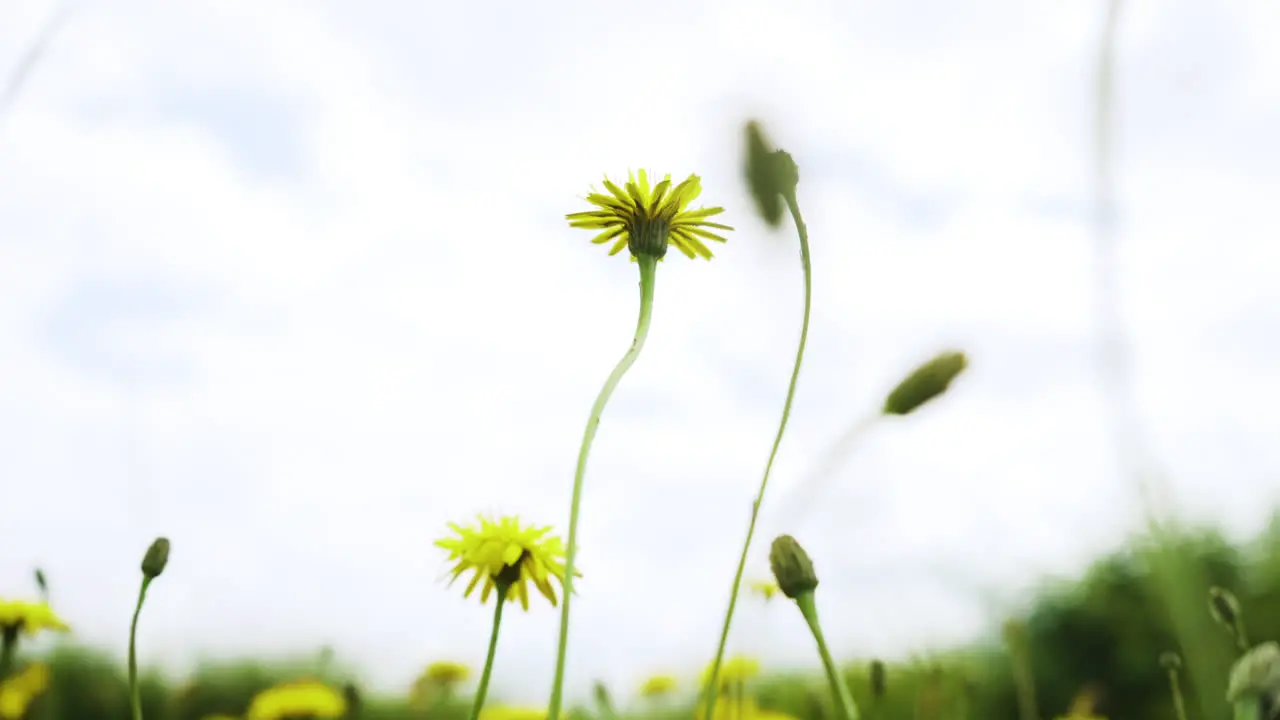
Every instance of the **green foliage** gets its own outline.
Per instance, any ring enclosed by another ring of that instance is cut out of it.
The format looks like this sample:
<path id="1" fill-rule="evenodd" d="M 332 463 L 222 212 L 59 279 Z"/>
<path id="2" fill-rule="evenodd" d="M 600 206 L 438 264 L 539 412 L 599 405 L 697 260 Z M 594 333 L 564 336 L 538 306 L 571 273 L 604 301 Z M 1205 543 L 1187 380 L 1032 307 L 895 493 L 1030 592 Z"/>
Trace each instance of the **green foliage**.
<path id="1" fill-rule="evenodd" d="M 1158 658 L 1168 650 L 1181 653 L 1186 671 L 1199 664 L 1206 675 L 1224 679 L 1238 651 L 1231 636 L 1208 619 L 1208 588 L 1213 585 L 1230 589 L 1237 597 L 1255 643 L 1280 637 L 1280 520 L 1280 515 L 1252 542 L 1235 548 L 1217 532 L 1199 529 L 1167 537 L 1164 551 L 1177 557 L 1197 581 L 1180 586 L 1214 628 L 1210 647 L 1189 647 L 1179 644 L 1164 587 L 1155 567 L 1160 560 L 1149 543 L 1136 541 L 1123 550 L 1098 560 L 1076 581 L 1045 584 L 1021 618 L 1041 716 L 1048 718 L 1063 716 L 1084 687 L 1098 690 L 1097 714 L 1117 720 L 1171 720 L 1174 716 L 1166 672 Z M 906 662 L 886 663 L 885 695 L 873 697 L 868 660 L 842 669 L 866 720 L 1017 718 L 1018 708 L 1010 658 L 995 635 L 972 646 Z M 205 664 L 182 681 L 151 672 L 142 675 L 142 703 L 148 720 L 198 720 L 212 713 L 241 714 L 255 693 L 283 681 L 314 676 L 337 685 L 351 676 L 347 668 L 319 667 L 313 660 L 270 664 L 255 662 Z M 129 720 L 128 686 L 119 662 L 83 649 L 62 647 L 41 658 L 50 664 L 53 678 L 49 691 L 32 707 L 28 720 Z M 753 686 L 760 707 L 816 720 L 837 717 L 824 678 L 815 673 L 767 676 Z M 458 697 L 432 708 L 413 708 L 406 697 L 383 697 L 368 693 L 361 715 L 363 720 L 422 718 L 458 720 L 467 716 L 470 698 Z M 692 697 L 658 708 L 630 698 L 616 698 L 617 717 L 656 720 L 691 717 Z M 1194 687 L 1185 686 L 1192 718 L 1208 718 L 1194 709 L 1204 707 L 1228 717 L 1231 711 L 1222 697 L 1194 698 Z M 578 708 L 577 718 L 600 716 Z"/>

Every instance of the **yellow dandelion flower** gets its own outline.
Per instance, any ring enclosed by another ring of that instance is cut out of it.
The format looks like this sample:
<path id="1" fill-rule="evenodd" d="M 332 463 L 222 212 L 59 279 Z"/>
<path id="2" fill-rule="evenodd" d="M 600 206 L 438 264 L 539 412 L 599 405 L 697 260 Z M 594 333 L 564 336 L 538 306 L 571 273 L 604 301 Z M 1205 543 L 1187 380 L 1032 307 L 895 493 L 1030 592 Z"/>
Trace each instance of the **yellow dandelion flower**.
<path id="1" fill-rule="evenodd" d="M 347 712 L 347 701 L 342 693 L 322 683 L 312 680 L 303 680 L 274 686 L 259 693 L 253 698 L 246 714 L 247 720 L 280 720 L 284 718 L 299 716 L 315 718 L 339 718 Z"/>
<path id="2" fill-rule="evenodd" d="M 674 676 L 666 674 L 659 674 L 647 678 L 641 685 L 639 689 L 640 694 L 645 697 L 657 697 L 669 694 L 675 690 L 678 685 L 678 681 Z"/>
<path id="3" fill-rule="evenodd" d="M 706 220 L 725 211 L 720 207 L 688 209 L 689 204 L 701 194 L 700 178 L 694 174 L 673 188 L 669 174 L 655 186 L 650 187 L 646 172 L 640 169 L 638 179 L 630 174 L 624 190 L 606 177 L 603 182 L 608 194 L 592 191 L 585 200 L 600 209 L 566 215 L 571 227 L 602 230 L 591 242 L 598 244 L 613 242 L 608 254 L 615 255 L 628 246 L 633 260 L 642 255 L 660 259 L 665 256 L 668 245 L 673 245 L 689 258 L 701 257 L 708 259 L 714 257 L 703 240 L 726 241 L 724 237 L 707 229 L 731 231 L 732 227 Z"/>
<path id="4" fill-rule="evenodd" d="M 721 688 L 742 683 L 754 678 L 760 674 L 761 668 L 759 661 L 749 657 L 740 655 L 725 659 L 721 666 L 718 679 Z M 704 686 L 710 679 L 713 666 L 709 666 L 704 670 L 701 679 Z"/>
<path id="5" fill-rule="evenodd" d="M 462 663 L 450 661 L 438 661 L 428 665 L 424 674 L 424 678 L 431 682 L 441 685 L 453 685 L 465 681 L 470 677 L 471 671 L 470 667 Z"/>
<path id="6" fill-rule="evenodd" d="M 0 718 L 7 720 L 16 720 L 23 717 L 31 703 L 48 689 L 50 678 L 50 672 L 48 666 L 42 663 L 31 663 L 22 670 L 6 679 L 0 685 Z"/>
<path id="7" fill-rule="evenodd" d="M 753 699 L 746 697 L 720 695 L 712 714 L 713 720 L 753 720 L 760 716 L 761 711 Z M 695 720 L 704 720 L 707 715 L 705 707 L 699 702 L 694 714 Z"/>
<path id="8" fill-rule="evenodd" d="M 548 713 L 547 709 L 529 707 L 507 706 L 486 706 L 479 714 L 479 720 L 546 720 Z"/>
<path id="9" fill-rule="evenodd" d="M 760 596 L 766 601 L 771 600 L 776 593 L 779 592 L 779 587 L 776 582 L 761 580 L 755 580 L 750 582 L 749 587 L 752 592 Z"/>
<path id="10" fill-rule="evenodd" d="M 548 535 L 552 527 L 522 526 L 516 516 L 494 519 L 480 515 L 480 527 L 463 527 L 450 522 L 450 527 L 458 536 L 438 540 L 435 545 L 449 552 L 448 562 L 455 562 L 450 583 L 469 570 L 475 571 L 464 593 L 467 598 L 483 579 L 480 601 L 485 604 L 500 578 L 511 583 L 507 601 L 519 600 L 523 609 L 528 610 L 528 583 L 532 583 L 553 606 L 557 606 L 557 596 L 551 581 L 556 579 L 563 587 L 565 574 L 563 561 L 565 550 L 559 537 Z"/>
<path id="11" fill-rule="evenodd" d="M 33 635 L 42 630 L 67 631 L 71 628 L 54 613 L 47 603 L 0 599 L 0 630 L 6 634 L 14 634 L 21 632 Z"/>

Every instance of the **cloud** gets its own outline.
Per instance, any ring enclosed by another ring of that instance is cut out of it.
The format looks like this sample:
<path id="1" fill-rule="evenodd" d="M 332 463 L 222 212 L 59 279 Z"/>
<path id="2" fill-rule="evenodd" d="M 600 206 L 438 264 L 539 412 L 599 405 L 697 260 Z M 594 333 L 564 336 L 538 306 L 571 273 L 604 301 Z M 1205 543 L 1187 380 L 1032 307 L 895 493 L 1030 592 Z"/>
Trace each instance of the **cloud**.
<path id="1" fill-rule="evenodd" d="M 1116 472 L 1093 370 L 1090 95 L 1097 8 L 953 7 L 924 0 L 880 9 L 708 2 L 692 9 L 565 3 L 504 8 L 227 3 L 213 9 L 83 6 L 58 38 L 0 133 L 0 451 L 7 503 L 30 509 L 0 527 L 0 543 L 32 550 L 0 559 L 5 587 L 20 590 L 32 563 L 42 563 L 81 638 L 120 652 L 141 553 L 157 533 L 173 537 L 174 557 L 142 623 L 144 660 L 187 665 L 203 653 L 307 652 L 331 643 L 379 688 L 402 687 L 433 657 L 481 661 L 488 612 L 440 585 L 441 557 L 430 544 L 448 523 L 488 509 L 561 525 L 589 403 L 632 337 L 636 270 L 563 225 L 591 184 L 634 167 L 703 175 L 706 202 L 724 205 L 736 231 L 712 263 L 664 262 L 649 345 L 608 408 L 589 466 L 570 670 L 575 693 L 599 676 L 622 688 L 653 669 L 698 670 L 711 654 L 745 523 L 779 416 L 799 328 L 802 288 L 794 240 L 755 221 L 738 169 L 741 120 L 758 113 L 800 164 L 802 201 L 813 244 L 815 304 L 805 373 L 748 570 L 760 576 L 772 533 L 795 531 L 823 572 L 824 624 L 843 654 L 889 654 L 970 637 L 989 617 L 984 599 L 1014 597 L 1042 571 L 1068 572 L 1122 540 L 1138 517 L 1133 483 Z M 1264 71 L 1276 53 L 1256 32 L 1268 6 L 1136 8 L 1122 26 L 1120 166 L 1126 305 L 1143 418 L 1183 505 L 1245 529 L 1263 514 L 1280 386 L 1268 380 L 1277 350 L 1265 335 L 1276 255 L 1265 250 L 1274 149 L 1265 120 L 1280 90 Z M 812 512 L 787 523 L 771 514 L 833 439 L 917 362 L 946 345 L 968 349 L 973 367 L 944 401 L 911 419 L 879 426 L 826 483 Z M 549 688 L 556 613 L 543 607 L 511 617 L 499 651 L 497 691 L 532 701 Z M 743 608 L 730 647 L 765 653 L 778 666 L 813 666 L 809 647 L 781 606 Z M 1219 490 L 1228 469 L 1238 491 Z M 0 60 L 21 43 L 2 39 Z"/>

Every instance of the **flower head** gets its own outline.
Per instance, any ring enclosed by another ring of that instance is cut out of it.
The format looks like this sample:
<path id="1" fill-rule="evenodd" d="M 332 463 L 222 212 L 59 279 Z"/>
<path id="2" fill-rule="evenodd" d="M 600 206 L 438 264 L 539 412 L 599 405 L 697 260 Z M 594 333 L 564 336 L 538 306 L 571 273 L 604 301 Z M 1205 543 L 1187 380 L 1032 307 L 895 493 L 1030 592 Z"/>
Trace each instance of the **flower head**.
<path id="1" fill-rule="evenodd" d="M 779 586 L 775 582 L 763 580 L 754 580 L 749 583 L 749 589 L 754 593 L 760 596 L 766 601 L 770 601 L 779 590 Z"/>
<path id="2" fill-rule="evenodd" d="M 246 714 L 246 720 L 276 720 L 296 716 L 303 716 L 315 718 L 339 718 L 347 712 L 347 702 L 342 692 L 314 680 L 303 680 L 279 685 L 258 693 L 253 699 Z"/>
<path id="3" fill-rule="evenodd" d="M 424 678 L 437 685 L 453 685 L 464 681 L 471 675 L 471 669 L 466 665 L 458 662 L 448 661 L 439 661 L 429 664 L 424 674 Z"/>
<path id="4" fill-rule="evenodd" d="M 527 707 L 505 706 L 498 705 L 496 706 L 487 706 L 480 711 L 479 720 L 546 720 L 548 713 L 547 709 Z"/>
<path id="5" fill-rule="evenodd" d="M 677 680 L 673 675 L 665 674 L 658 674 L 648 678 L 640 685 L 639 692 L 641 696 L 648 697 L 659 697 L 669 694 L 674 691 L 678 684 Z"/>
<path id="6" fill-rule="evenodd" d="M 474 574 L 464 593 L 467 598 L 483 579 L 480 601 L 484 604 L 499 581 L 510 583 L 507 601 L 519 600 L 523 609 L 528 610 L 528 585 L 531 581 L 537 590 L 555 607 L 558 598 L 550 580 L 555 579 L 563 586 L 565 570 L 562 560 L 566 553 L 559 536 L 548 536 L 551 527 L 521 526 L 518 517 L 504 517 L 497 520 L 480 515 L 478 527 L 464 527 L 451 523 L 450 527 L 458 536 L 438 540 L 435 545 L 449 552 L 448 562 L 454 562 L 451 583 L 464 573 L 473 569 Z"/>
<path id="7" fill-rule="evenodd" d="M 0 599 L 0 631 L 7 633 L 23 632 L 33 635 L 42 630 L 69 631 L 68 625 L 55 614 L 47 603 Z"/>
<path id="8" fill-rule="evenodd" d="M 718 681 L 722 689 L 729 686 L 745 682 L 759 675 L 762 670 L 759 661 L 750 657 L 740 655 L 727 658 L 722 662 L 719 674 Z M 712 666 L 708 666 L 703 672 L 701 680 L 704 685 L 710 680 Z"/>
<path id="9" fill-rule="evenodd" d="M 24 716 L 30 704 L 48 688 L 50 679 L 49 667 L 42 663 L 31 663 L 19 672 L 4 680 L 0 685 L 0 718 L 7 720 L 15 720 Z"/>
<path id="10" fill-rule="evenodd" d="M 613 256 L 628 246 L 633 260 L 643 255 L 662 259 L 670 244 L 690 258 L 702 257 L 710 260 L 713 255 L 702 240 L 727 241 L 724 237 L 706 229 L 733 230 L 730 226 L 711 222 L 706 219 L 724 211 L 722 207 L 687 209 L 689 205 L 701 192 L 700 178 L 694 174 L 673 188 L 669 174 L 655 186 L 650 187 L 646 171 L 640 170 L 637 178 L 630 175 L 624 190 L 606 177 L 603 184 L 609 193 L 591 192 L 585 200 L 600 209 L 568 214 L 571 227 L 602 230 L 591 242 L 598 244 L 613 242 L 609 254 Z"/>

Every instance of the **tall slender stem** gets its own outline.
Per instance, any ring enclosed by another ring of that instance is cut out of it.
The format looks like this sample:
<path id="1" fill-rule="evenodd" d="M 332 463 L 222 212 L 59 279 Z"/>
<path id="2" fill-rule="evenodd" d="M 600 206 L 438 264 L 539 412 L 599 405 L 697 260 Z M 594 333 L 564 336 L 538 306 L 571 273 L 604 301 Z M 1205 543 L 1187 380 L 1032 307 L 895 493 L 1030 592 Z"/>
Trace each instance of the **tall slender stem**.
<path id="1" fill-rule="evenodd" d="M 787 426 L 802 365 L 811 314 L 811 265 L 807 229 L 803 221 L 793 190 L 785 196 L 799 236 L 804 280 L 804 306 L 801 332 L 794 365 L 777 433 L 771 449 L 757 495 L 753 503 L 748 529 L 733 582 L 716 654 L 705 691 L 706 718 L 712 718 L 718 693 L 713 690 L 717 685 L 720 670 L 747 560 L 771 471 Z"/>
<path id="2" fill-rule="evenodd" d="M 637 257 L 640 273 L 640 309 L 633 343 L 609 375 L 593 406 L 585 429 L 576 467 L 572 495 L 566 551 L 563 600 L 561 611 L 557 657 L 552 691 L 548 709 L 548 720 L 558 720 L 563 698 L 571 599 L 577 547 L 577 531 L 586 467 L 591 447 L 605 407 L 618 384 L 637 359 L 645 343 L 651 322 L 657 259 L 646 255 Z"/>
<path id="3" fill-rule="evenodd" d="M 469 720 L 477 720 L 484 705 L 486 699 L 495 658 L 497 645 L 504 606 L 510 584 L 499 581 L 496 585 L 496 606 L 494 612 L 493 623 L 485 663 L 476 692 Z"/>
<path id="4" fill-rule="evenodd" d="M 858 720 L 859 715 L 850 690 L 841 676 L 825 641 L 818 618 L 814 596 L 811 591 L 800 595 L 795 600 L 815 639 L 820 657 L 827 675 L 833 698 L 840 710 L 842 720 Z"/>
<path id="5" fill-rule="evenodd" d="M 130 700 L 133 720 L 142 720 L 143 716 L 141 704 L 140 689 L 137 674 L 136 634 L 139 617 L 145 600 L 147 590 L 152 578 L 145 575 L 141 585 L 135 610 L 130 627 L 128 658 L 128 678 L 130 690 Z"/>
<path id="6" fill-rule="evenodd" d="M 13 661 L 18 641 L 19 634 L 18 625 L 4 627 L 0 639 L 0 681 L 6 680 L 12 670 Z"/>

